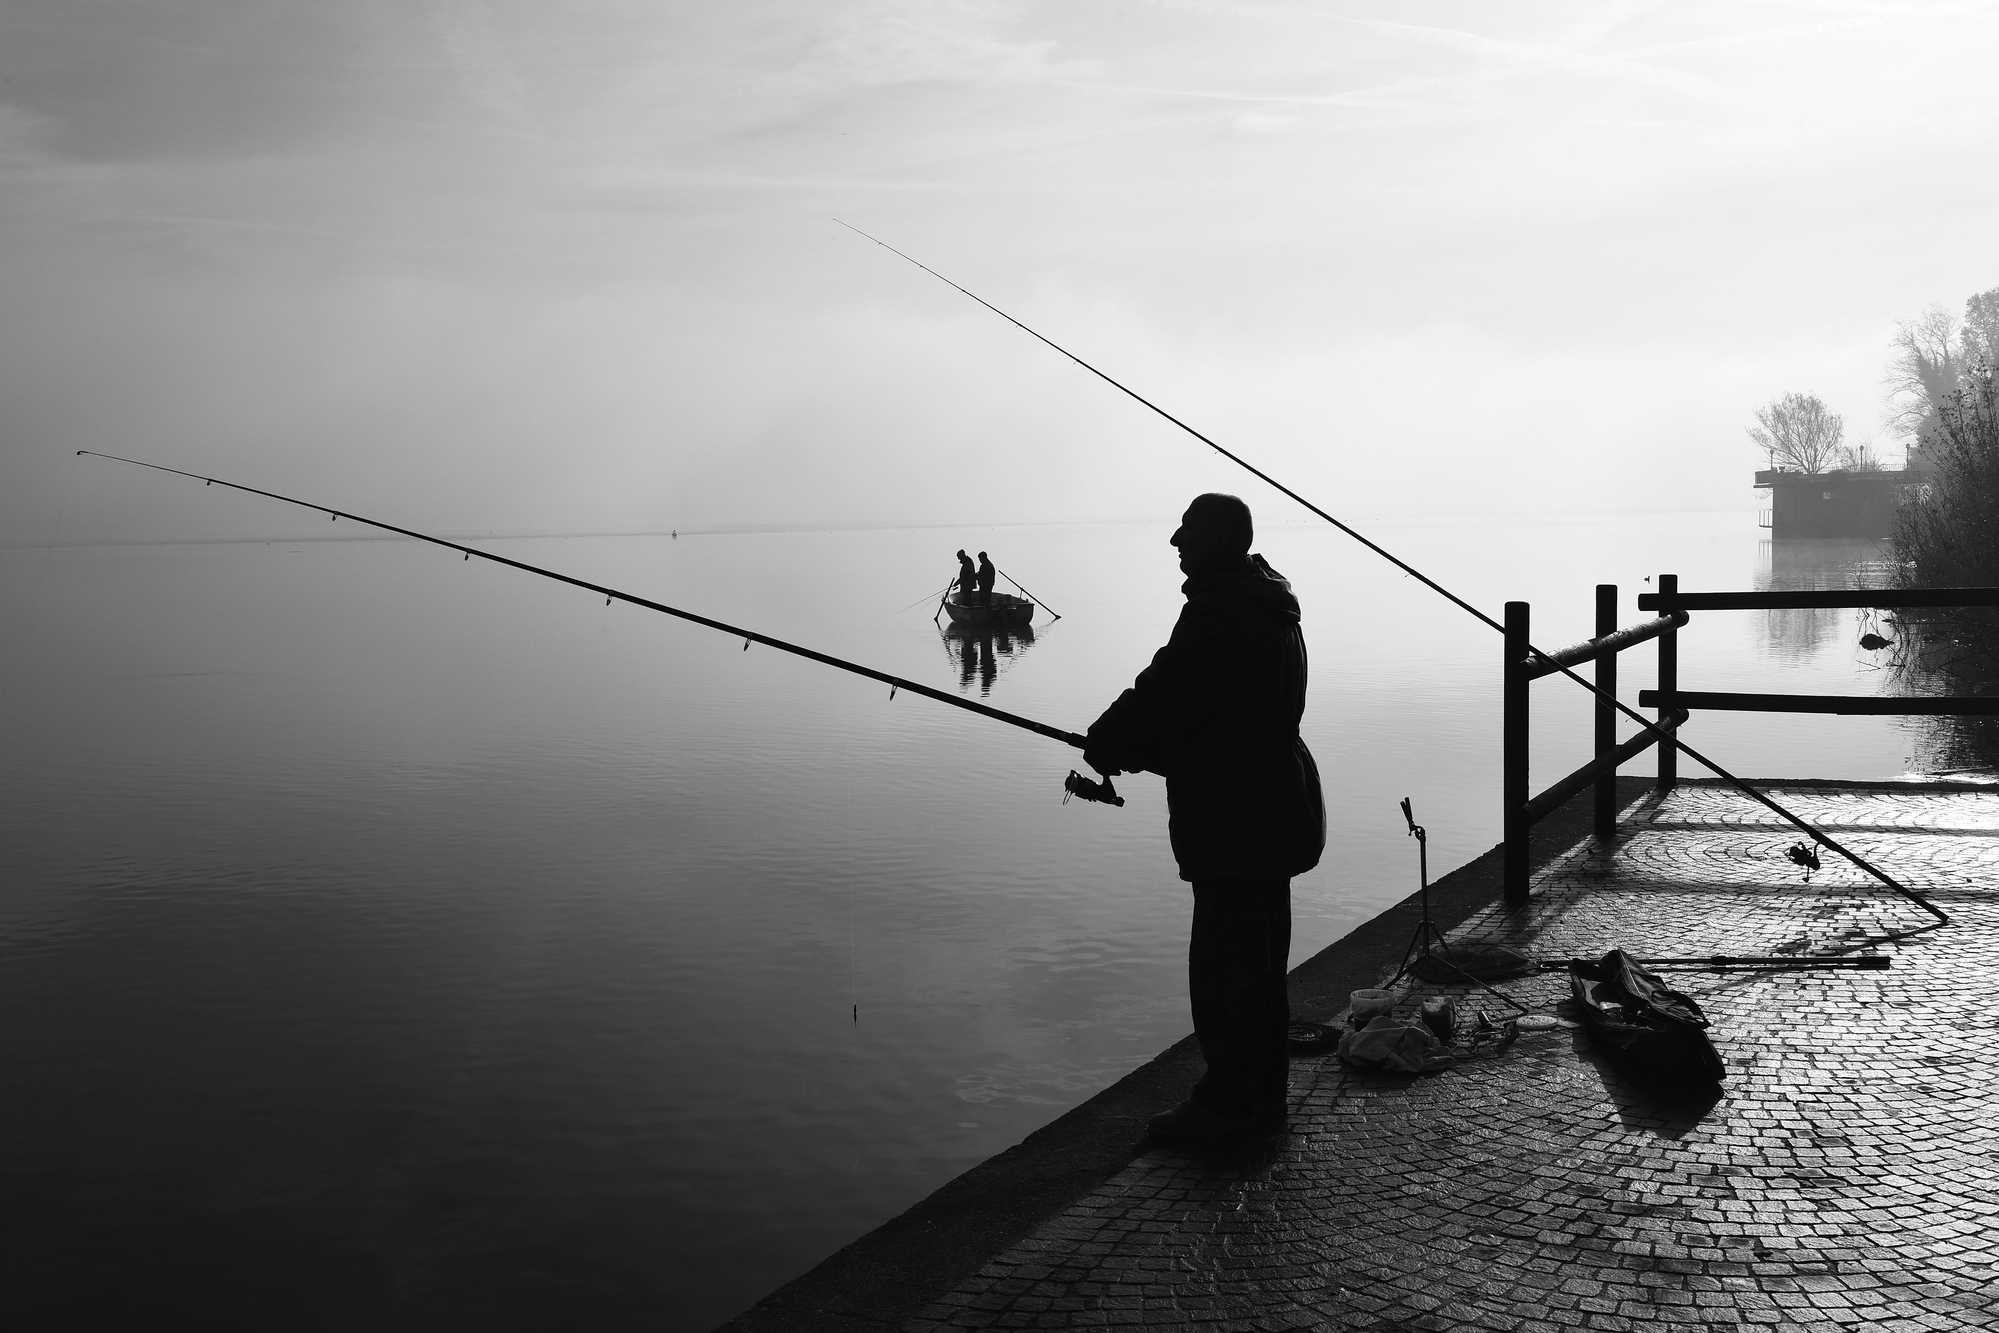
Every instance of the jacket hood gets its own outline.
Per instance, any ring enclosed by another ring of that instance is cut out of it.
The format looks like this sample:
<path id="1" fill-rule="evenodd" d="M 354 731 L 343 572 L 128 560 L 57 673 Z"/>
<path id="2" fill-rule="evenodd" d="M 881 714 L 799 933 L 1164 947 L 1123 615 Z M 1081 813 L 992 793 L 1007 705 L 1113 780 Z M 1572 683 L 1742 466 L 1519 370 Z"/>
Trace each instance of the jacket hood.
<path id="1" fill-rule="evenodd" d="M 1258 554 L 1252 554 L 1230 561 L 1218 568 L 1190 576 L 1183 584 L 1182 592 L 1190 599 L 1208 595 L 1225 595 L 1249 601 L 1270 612 L 1296 622 L 1301 620 L 1300 606 L 1287 581 Z"/>

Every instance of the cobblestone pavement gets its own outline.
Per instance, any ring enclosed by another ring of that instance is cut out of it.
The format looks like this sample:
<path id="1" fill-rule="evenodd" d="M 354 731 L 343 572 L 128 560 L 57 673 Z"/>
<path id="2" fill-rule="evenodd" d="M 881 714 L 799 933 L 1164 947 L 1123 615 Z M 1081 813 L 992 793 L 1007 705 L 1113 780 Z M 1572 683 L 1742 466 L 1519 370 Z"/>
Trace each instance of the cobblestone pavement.
<path id="1" fill-rule="evenodd" d="M 1294 1061 L 1288 1134 L 1228 1151 L 1151 1148 L 1098 1190 L 1047 1222 L 907 1325 L 907 1329 L 1156 1327 L 1195 1330 L 1619 1330 L 1659 1324 L 1913 1331 L 1999 1326 L 1999 795 L 1792 787 L 1779 799 L 1939 904 L 1957 923 L 1872 948 L 1894 957 L 1890 972 L 1673 973 L 1708 1012 L 1729 1073 L 1718 1101 L 1664 1099 L 1598 1061 L 1579 1030 L 1558 1027 L 1420 1079 L 1346 1070 L 1334 1055 Z M 1536 876 L 1534 906 L 1514 920 L 1493 907 L 1452 936 L 1495 939 L 1544 959 L 1626 948 L 1636 955 L 1835 951 L 1930 918 L 1830 854 L 1808 884 L 1782 854 L 1798 838 L 1773 815 L 1725 788 L 1688 786 L 1628 811 L 1614 849 L 1580 846 Z M 1565 1015 L 1566 976 L 1557 972 L 1500 984 L 1539 1012 Z M 1403 991 L 1409 1009 L 1436 987 Z"/>

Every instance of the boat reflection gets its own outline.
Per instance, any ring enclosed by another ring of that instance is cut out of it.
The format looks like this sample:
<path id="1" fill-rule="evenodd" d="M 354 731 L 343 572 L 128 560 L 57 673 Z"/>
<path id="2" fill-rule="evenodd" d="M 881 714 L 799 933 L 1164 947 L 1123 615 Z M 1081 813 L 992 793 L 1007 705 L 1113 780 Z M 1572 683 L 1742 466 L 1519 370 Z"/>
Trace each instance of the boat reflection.
<path id="1" fill-rule="evenodd" d="M 1033 626 L 978 625 L 951 623 L 940 628 L 940 638 L 958 676 L 959 690 L 969 692 L 976 680 L 981 697 L 989 695 L 995 682 L 1037 640 Z"/>

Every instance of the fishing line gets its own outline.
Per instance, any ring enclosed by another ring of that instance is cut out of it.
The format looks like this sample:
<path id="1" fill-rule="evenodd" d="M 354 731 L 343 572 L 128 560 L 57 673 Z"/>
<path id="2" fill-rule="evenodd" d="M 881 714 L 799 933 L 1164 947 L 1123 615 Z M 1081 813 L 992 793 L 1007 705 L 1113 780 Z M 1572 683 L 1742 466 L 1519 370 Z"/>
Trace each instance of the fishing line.
<path id="1" fill-rule="evenodd" d="M 909 610 L 921 605 L 926 604 L 934 598 L 948 592 L 951 585 L 947 584 L 943 590 L 928 594 L 898 611 L 898 615 L 905 613 Z"/>
<path id="2" fill-rule="evenodd" d="M 606 586 L 409 529 L 261 489 L 143 461 L 82 449 L 78 456 L 93 456 L 220 485 L 329 515 L 335 521 L 343 518 L 465 554 L 574 586 L 605 596 L 607 605 L 615 599 L 743 638 L 745 651 L 752 641 L 890 685 L 892 694 L 905 690 L 1048 737 L 1081 750 L 1085 745 L 1085 737 L 849 661 Z"/>
<path id="3" fill-rule="evenodd" d="M 917 267 L 1007 321 L 1225 457 L 1402 570 L 1494 630 L 1504 633 L 1504 625 L 1252 464 L 1118 380 L 922 262 L 862 230 L 835 217 L 836 222 Z M 1598 688 L 1568 666 L 1556 666 L 1557 671 L 1659 738 L 1658 743 L 1672 746 L 1776 814 L 1817 842 L 1838 854 L 1893 891 L 1925 909 L 1941 924 L 1949 924 L 1950 918 L 1927 899 L 1903 885 L 1679 739 L 1674 734 Z M 1529 644 L 1529 653 L 1546 661 L 1552 660 Z"/>

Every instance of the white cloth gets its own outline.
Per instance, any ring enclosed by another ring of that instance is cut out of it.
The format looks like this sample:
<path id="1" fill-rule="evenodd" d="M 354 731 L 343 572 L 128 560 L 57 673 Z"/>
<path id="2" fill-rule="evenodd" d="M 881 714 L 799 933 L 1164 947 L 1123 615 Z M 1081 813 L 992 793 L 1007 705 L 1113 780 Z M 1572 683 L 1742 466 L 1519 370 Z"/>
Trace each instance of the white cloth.
<path id="1" fill-rule="evenodd" d="M 1426 1027 L 1396 1025 L 1383 1018 L 1378 1018 L 1364 1028 L 1346 1034 L 1340 1041 L 1338 1053 L 1344 1063 L 1408 1073 L 1430 1073 L 1453 1067 L 1455 1059 Z"/>

